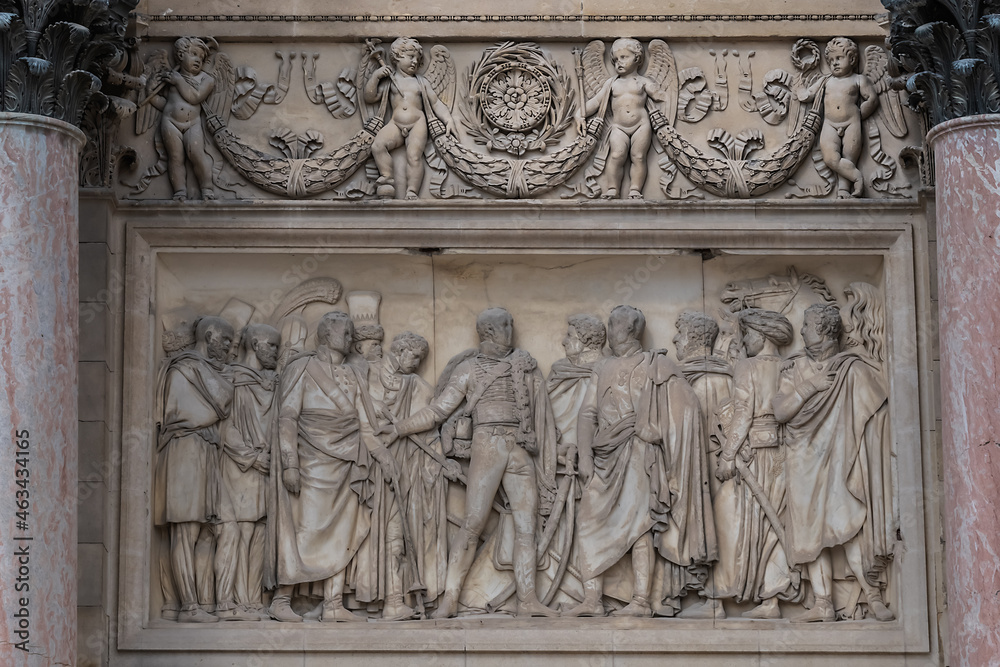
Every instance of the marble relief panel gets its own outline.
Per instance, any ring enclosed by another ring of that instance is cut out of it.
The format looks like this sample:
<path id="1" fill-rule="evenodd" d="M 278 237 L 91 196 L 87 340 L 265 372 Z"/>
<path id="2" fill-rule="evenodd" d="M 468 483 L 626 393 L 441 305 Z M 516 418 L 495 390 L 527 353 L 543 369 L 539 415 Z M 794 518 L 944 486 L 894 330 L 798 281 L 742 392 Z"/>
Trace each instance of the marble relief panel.
<path id="1" fill-rule="evenodd" d="M 574 44 L 511 40 L 496 44 L 420 41 L 409 37 L 342 43 L 276 44 L 273 51 L 248 44 L 221 44 L 209 36 L 179 36 L 174 42 L 145 43 L 130 64 L 133 87 L 121 90 L 123 104 L 134 113 L 122 122 L 118 140 L 124 147 L 116 193 L 129 199 L 451 199 L 484 198 L 582 200 L 601 198 L 630 200 L 912 198 L 928 175 L 919 140 L 919 119 L 907 109 L 904 81 L 882 46 L 844 37 L 764 42 L 612 38 Z"/>
<path id="2" fill-rule="evenodd" d="M 148 387 L 153 453 L 148 480 L 136 479 L 152 496 L 153 515 L 148 527 L 148 623 L 155 629 L 227 621 L 229 626 L 380 621 L 426 623 L 451 617 L 513 617 L 542 629 L 559 617 L 618 617 L 714 621 L 893 624 L 908 611 L 900 607 L 898 482 L 889 389 L 894 356 L 881 255 L 843 256 L 652 254 L 227 254 L 167 252 L 157 255 L 154 291 L 154 387 Z"/>

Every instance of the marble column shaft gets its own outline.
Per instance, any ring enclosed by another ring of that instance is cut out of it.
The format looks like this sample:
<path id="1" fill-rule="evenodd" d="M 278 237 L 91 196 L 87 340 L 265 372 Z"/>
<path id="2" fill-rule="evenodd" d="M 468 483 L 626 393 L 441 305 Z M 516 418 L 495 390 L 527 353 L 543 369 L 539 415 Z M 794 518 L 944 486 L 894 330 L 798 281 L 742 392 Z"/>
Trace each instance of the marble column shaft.
<path id="1" fill-rule="evenodd" d="M 0 153 L 5 159 L 0 175 L 0 426 L 0 648 L 0 664 L 8 667 L 76 664 L 76 606 L 78 426 L 77 392 L 78 332 L 78 154 L 85 138 L 78 129 L 62 121 L 26 114 L 0 113 Z"/>
<path id="2" fill-rule="evenodd" d="M 1000 448 L 1000 116 L 975 116 L 948 121 L 934 128 L 927 138 L 935 150 L 939 280 L 941 384 L 945 489 L 946 557 L 950 666 L 959 667 L 995 664 L 1000 652 Z"/>

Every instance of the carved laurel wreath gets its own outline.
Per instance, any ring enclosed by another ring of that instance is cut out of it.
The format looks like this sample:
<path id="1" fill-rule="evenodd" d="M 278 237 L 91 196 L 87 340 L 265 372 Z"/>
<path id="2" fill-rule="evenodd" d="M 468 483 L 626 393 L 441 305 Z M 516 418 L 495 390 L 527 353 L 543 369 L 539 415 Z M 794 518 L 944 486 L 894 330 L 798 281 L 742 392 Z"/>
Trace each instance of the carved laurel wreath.
<path id="1" fill-rule="evenodd" d="M 482 56 L 466 74 L 466 95 L 460 96 L 463 124 L 475 141 L 491 150 L 496 148 L 518 156 L 530 150 L 544 151 L 547 147 L 558 142 L 572 120 L 574 94 L 571 80 L 561 66 L 551 62 L 537 44 L 506 42 L 483 52 Z"/>

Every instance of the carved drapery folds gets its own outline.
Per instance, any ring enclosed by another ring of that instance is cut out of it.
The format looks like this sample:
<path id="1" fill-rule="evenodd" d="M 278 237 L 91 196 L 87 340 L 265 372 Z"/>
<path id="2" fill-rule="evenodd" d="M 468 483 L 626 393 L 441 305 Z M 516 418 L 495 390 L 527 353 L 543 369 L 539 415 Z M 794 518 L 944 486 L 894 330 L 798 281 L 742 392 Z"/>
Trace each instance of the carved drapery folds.
<path id="1" fill-rule="evenodd" d="M 823 276 L 788 268 L 778 274 L 733 278 L 706 312 L 677 309 L 676 321 L 644 332 L 655 341 L 672 337 L 673 350 L 643 348 L 645 315 L 630 305 L 615 306 L 607 319 L 578 313 L 557 324 L 543 317 L 517 324 L 505 308 L 490 308 L 467 320 L 479 344 L 452 357 L 438 378 L 422 378 L 420 368 L 432 348 L 460 332 L 437 330 L 422 317 L 400 318 L 398 294 L 385 314 L 382 293 L 367 289 L 344 292 L 338 280 L 317 276 L 259 302 L 234 298 L 200 316 L 186 304 L 161 314 L 163 359 L 156 377 L 154 511 L 159 558 L 160 619 L 179 622 L 404 620 L 499 613 L 528 617 L 608 615 L 716 620 L 737 614 L 749 619 L 892 621 L 898 612 L 894 561 L 899 545 L 889 401 L 885 304 L 881 288 L 859 279 L 832 290 Z M 566 358 L 536 361 L 539 325 L 560 333 Z M 512 346 L 515 329 L 526 350 Z"/>
<path id="2" fill-rule="evenodd" d="M 889 11 L 891 22 L 889 41 L 895 58 L 909 76 L 904 79 L 911 108 L 927 113 L 931 126 L 957 117 L 1000 112 L 1000 2 L 994 0 L 883 0 L 883 4 Z"/>
<path id="3" fill-rule="evenodd" d="M 898 165 L 914 151 L 904 144 L 913 126 L 902 109 L 905 96 L 890 59 L 882 47 L 837 37 L 824 44 L 801 38 L 786 51 L 725 48 L 699 49 L 662 40 L 594 40 L 582 48 L 512 41 L 490 46 L 423 44 L 409 37 L 358 44 L 355 60 L 332 65 L 341 71 L 334 82 L 319 82 L 323 54 L 301 54 L 302 78 L 308 100 L 329 110 L 311 126 L 265 125 L 292 89 L 296 53 L 279 50 L 276 83 L 267 83 L 245 60 L 255 54 L 223 51 L 213 38 L 182 37 L 169 49 L 147 50 L 134 128 L 137 169 L 121 176 L 130 197 L 140 196 L 167 174 L 174 199 L 196 198 L 189 188 L 196 184 L 203 198 L 255 198 L 255 189 L 280 197 L 447 199 L 455 197 L 546 198 L 627 198 L 882 197 L 908 196 L 911 184 Z M 262 130 L 282 153 L 273 153 L 259 137 Z M 193 49 L 197 63 L 185 64 L 184 57 Z"/>

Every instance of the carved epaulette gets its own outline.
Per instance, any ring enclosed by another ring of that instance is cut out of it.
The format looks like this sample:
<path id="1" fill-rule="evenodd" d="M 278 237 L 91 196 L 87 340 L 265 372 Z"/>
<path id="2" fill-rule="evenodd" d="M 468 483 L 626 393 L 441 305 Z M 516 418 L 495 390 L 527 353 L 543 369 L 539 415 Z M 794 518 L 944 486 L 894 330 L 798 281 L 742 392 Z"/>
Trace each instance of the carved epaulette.
<path id="1" fill-rule="evenodd" d="M 513 369 L 525 373 L 531 373 L 537 366 L 537 362 L 526 350 L 516 349 L 509 357 Z"/>

